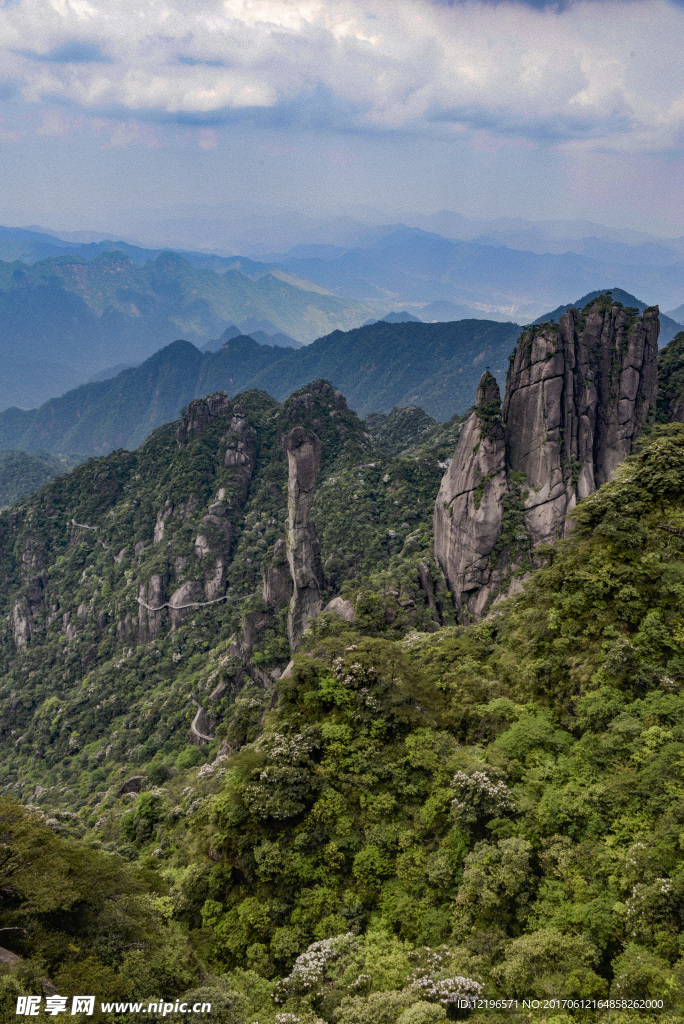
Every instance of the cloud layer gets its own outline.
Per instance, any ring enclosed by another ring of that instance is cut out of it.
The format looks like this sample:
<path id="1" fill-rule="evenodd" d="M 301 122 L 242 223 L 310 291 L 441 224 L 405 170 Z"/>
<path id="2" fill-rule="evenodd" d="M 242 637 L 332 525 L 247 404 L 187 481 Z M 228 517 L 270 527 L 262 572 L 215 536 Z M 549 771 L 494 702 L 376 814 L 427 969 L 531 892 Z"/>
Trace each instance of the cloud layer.
<path id="1" fill-rule="evenodd" d="M 7 89 L 18 90 L 27 103 L 77 108 L 80 114 L 125 121 L 194 123 L 208 130 L 233 121 L 332 128 L 370 133 L 425 132 L 446 138 L 473 131 L 518 142 L 635 152 L 679 151 L 684 135 L 684 65 L 681 60 L 684 8 L 666 0 L 607 0 L 564 3 L 530 0 L 526 3 L 407 0 L 151 0 L 17 0 L 0 8 L 0 51 Z M 212 146 L 213 135 L 203 135 L 203 146 Z"/>

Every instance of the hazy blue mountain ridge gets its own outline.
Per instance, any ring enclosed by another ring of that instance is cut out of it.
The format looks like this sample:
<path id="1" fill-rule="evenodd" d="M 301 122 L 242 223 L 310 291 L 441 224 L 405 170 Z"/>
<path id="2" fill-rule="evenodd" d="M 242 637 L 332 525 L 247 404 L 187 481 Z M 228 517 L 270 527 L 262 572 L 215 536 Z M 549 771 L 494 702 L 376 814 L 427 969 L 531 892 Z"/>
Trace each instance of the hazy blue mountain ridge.
<path id="1" fill-rule="evenodd" d="M 472 320 L 442 324 L 380 322 L 348 332 L 336 332 L 298 350 L 262 345 L 245 336 L 228 339 L 218 352 L 201 352 L 188 341 L 179 340 L 155 353 L 141 365 L 124 371 L 113 379 L 86 384 L 27 412 L 13 407 L 0 413 L 0 447 L 74 454 L 85 457 L 119 448 L 136 448 L 156 426 L 173 419 L 190 400 L 224 389 L 231 395 L 256 387 L 280 401 L 303 384 L 323 377 L 347 394 L 350 405 L 361 415 L 389 411 L 395 406 L 421 405 L 434 419 L 445 420 L 470 407 L 480 375 L 487 365 L 502 382 L 508 365 L 508 355 L 518 339 L 519 325 Z"/>
<path id="2" fill-rule="evenodd" d="M 678 323 L 684 324 L 684 302 L 676 308 L 671 310 L 666 311 L 666 315 Z"/>
<path id="3" fill-rule="evenodd" d="M 510 317 L 525 321 L 538 315 L 540 304 L 552 306 L 561 302 L 564 296 L 589 292 L 611 280 L 620 280 L 630 290 L 646 294 L 661 305 L 674 305 L 681 300 L 684 277 L 684 260 L 674 252 L 656 262 L 628 246 L 609 257 L 573 252 L 538 252 L 512 248 L 495 239 L 462 241 L 402 225 L 369 241 L 365 245 L 323 255 L 300 255 L 301 249 L 279 258 L 278 266 L 337 293 L 373 303 L 415 304 L 414 313 L 423 316 L 418 304 L 446 301 L 469 305 L 474 304 L 493 311 L 507 310 Z"/>
<path id="4" fill-rule="evenodd" d="M 15 405 L 30 408 L 81 383 L 115 363 L 137 364 L 165 345 L 182 336 L 198 344 L 220 335 L 226 325 L 249 317 L 271 324 L 275 332 L 309 341 L 338 327 L 351 328 L 367 320 L 373 309 L 322 292 L 319 288 L 309 291 L 268 273 L 255 280 L 234 269 L 222 273 L 194 267 L 176 253 L 167 252 L 139 267 L 123 253 L 105 253 L 90 261 L 71 255 L 50 258 L 28 266 L 20 262 L 0 264 L 0 354 L 4 371 L 0 386 L 0 408 Z"/>

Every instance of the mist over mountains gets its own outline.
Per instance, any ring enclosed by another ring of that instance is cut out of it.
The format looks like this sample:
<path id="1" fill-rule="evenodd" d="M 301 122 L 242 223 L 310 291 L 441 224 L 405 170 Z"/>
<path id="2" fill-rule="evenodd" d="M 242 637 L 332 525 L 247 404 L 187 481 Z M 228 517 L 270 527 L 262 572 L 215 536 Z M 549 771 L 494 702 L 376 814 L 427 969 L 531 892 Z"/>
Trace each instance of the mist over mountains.
<path id="1" fill-rule="evenodd" d="M 538 252 L 509 247 L 496 238 L 473 241 L 453 240 L 441 235 L 400 225 L 376 234 L 363 245 L 342 249 L 338 246 L 299 246 L 287 253 L 264 256 L 280 268 L 311 281 L 339 295 L 346 295 L 367 303 L 389 302 L 411 304 L 411 310 L 421 316 L 419 307 L 442 300 L 479 310 L 480 316 L 503 315 L 525 324 L 539 315 L 541 307 L 554 307 L 571 296 L 604 289 L 617 281 L 625 290 L 643 295 L 667 308 L 678 304 L 684 287 L 684 259 L 675 252 L 661 247 L 658 259 L 648 257 L 652 247 L 632 247 L 611 242 L 597 246 L 586 240 L 580 248 L 584 251 Z"/>
<path id="2" fill-rule="evenodd" d="M 32 407 L 83 382 L 114 363 L 137 364 L 180 336 L 201 345 L 220 334 L 228 324 L 250 317 L 269 322 L 273 330 L 308 342 L 338 327 L 350 328 L 365 322 L 374 311 L 369 307 L 328 294 L 313 286 L 306 288 L 269 272 L 255 279 L 236 269 L 216 270 L 194 266 L 176 253 L 165 252 L 139 266 L 124 252 L 104 252 L 89 260 L 77 255 L 51 257 L 29 265 L 20 262 L 0 263 L 0 354 L 4 370 L 0 388 L 0 407 L 13 405 Z"/>

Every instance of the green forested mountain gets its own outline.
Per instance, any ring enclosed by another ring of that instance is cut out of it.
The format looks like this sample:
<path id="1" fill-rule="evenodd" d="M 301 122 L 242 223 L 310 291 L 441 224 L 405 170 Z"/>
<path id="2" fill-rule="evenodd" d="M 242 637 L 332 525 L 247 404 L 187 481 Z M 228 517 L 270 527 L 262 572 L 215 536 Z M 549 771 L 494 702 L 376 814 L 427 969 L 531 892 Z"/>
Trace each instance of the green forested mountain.
<path id="1" fill-rule="evenodd" d="M 24 497 L 38 490 L 49 481 L 70 468 L 70 463 L 66 460 L 56 458 L 45 453 L 8 450 L 0 450 L 0 508 L 12 505 Z"/>
<path id="2" fill-rule="evenodd" d="M 202 353 L 188 342 L 177 341 L 155 353 L 139 367 L 128 369 L 113 378 L 86 384 L 46 403 L 35 411 L 11 408 L 0 413 L 0 444 L 29 451 L 46 450 L 58 453 L 72 453 L 81 458 L 110 451 L 118 447 L 134 448 L 142 442 L 154 428 L 175 418 L 182 407 L 194 396 L 196 383 L 203 361 Z M 249 343 L 256 349 L 262 348 L 254 342 Z"/>
<path id="3" fill-rule="evenodd" d="M 661 351 L 658 364 L 659 378 L 658 401 L 658 417 L 661 422 L 669 422 L 675 420 L 684 421 L 684 331 L 678 333 L 666 348 Z"/>
<path id="4" fill-rule="evenodd" d="M 461 321 L 447 324 L 379 323 L 345 333 L 338 331 L 298 351 L 258 344 L 248 337 L 230 338 L 218 352 L 200 352 L 188 342 L 178 341 L 158 352 L 140 366 L 123 372 L 113 379 L 84 385 L 31 411 L 10 409 L 0 413 L 0 446 L 82 455 L 102 454 L 118 447 L 136 448 L 155 427 L 174 418 L 190 400 L 221 389 L 232 395 L 254 386 L 281 400 L 309 380 L 324 377 L 343 390 L 357 413 L 385 412 L 397 405 L 421 404 L 429 414 L 443 421 L 469 407 L 482 369 L 489 364 L 502 380 L 518 333 L 517 325 L 480 321 Z"/>
<path id="5" fill-rule="evenodd" d="M 15 405 L 30 408 L 83 382 L 115 362 L 138 363 L 163 346 L 182 336 L 200 344 L 220 334 L 227 324 L 250 317 L 271 322 L 276 329 L 308 342 L 335 328 L 350 328 L 366 321 L 373 309 L 332 295 L 313 285 L 265 272 L 254 278 L 236 269 L 196 267 L 175 253 L 166 252 L 138 267 L 124 252 L 109 252 L 90 260 L 69 254 L 31 264 L 0 262 L 0 357 L 3 363 L 0 408 Z"/>
<path id="6" fill-rule="evenodd" d="M 315 380 L 280 404 L 262 391 L 192 401 L 180 422 L 163 425 L 140 448 L 90 460 L 0 515 L 0 783 L 3 787 L 0 1008 L 12 1020 L 17 995 L 50 986 L 68 997 L 87 986 L 100 999 L 176 999 L 200 991 L 225 1024 L 427 1024 L 444 1019 L 551 1024 L 677 1024 L 684 1013 L 684 775 L 684 616 L 684 424 L 651 425 L 613 480 L 576 506 L 568 538 L 543 552 L 523 591 L 477 625 L 457 625 L 451 598 L 432 556 L 432 515 L 443 468 L 459 437 L 460 421 L 437 424 L 418 409 L 396 410 L 361 421 L 331 384 Z M 292 650 L 287 619 L 315 575 L 319 609 Z M 675 381 L 673 348 L 660 382 Z M 119 1019 L 156 1020 L 148 1009 Z"/>
<path id="7" fill-rule="evenodd" d="M 681 608 L 684 426 L 658 427 L 613 481 L 578 507 L 569 539 L 550 551 L 522 594 L 481 625 L 457 628 L 431 554 L 430 523 L 445 429 L 416 417 L 416 446 L 405 436 L 400 412 L 387 417 L 380 449 L 330 386 L 315 384 L 280 406 L 261 392 L 191 405 L 181 425 L 160 427 L 140 449 L 90 461 L 0 518 L 3 616 L 0 775 L 6 793 L 35 809 L 27 817 L 11 802 L 3 809 L 9 892 L 1 911 L 11 958 L 2 982 L 6 1008 L 47 975 L 60 992 L 81 991 L 85 956 L 89 991 L 128 998 L 203 990 L 226 1022 L 390 1024 L 458 1017 L 456 998 L 663 999 L 663 1010 L 634 1014 L 633 1021 L 678 1021 L 684 969 L 680 939 L 684 878 L 680 834 L 684 821 Z M 312 511 L 320 544 L 325 596 L 348 601 L 317 618 L 284 678 L 276 677 L 288 658 L 282 542 L 287 468 L 280 437 L 297 426 L 321 438 L 321 464 Z M 625 1021 L 623 1011 L 558 1011 L 555 1020 Z M 530 1011 L 504 1012 L 492 1006 L 473 1015 L 486 1023 L 530 1018 Z M 48 856 L 39 895 L 28 849 Z M 126 916 L 126 933 L 109 921 L 110 906 Z M 73 877 L 68 914 L 63 877 Z"/>
<path id="8" fill-rule="evenodd" d="M 389 323 L 383 321 L 345 333 L 338 331 L 309 345 L 288 362 L 264 371 L 254 379 L 254 384 L 281 398 L 289 391 L 308 380 L 324 377 L 343 390 L 350 404 L 362 416 L 374 411 L 387 411 L 395 405 L 419 405 L 437 419 L 446 420 L 456 412 L 464 412 L 473 400 L 474 389 L 483 369 L 489 365 L 493 374 L 503 383 L 508 366 L 508 357 L 519 335 L 519 325 L 483 320 L 462 320 L 449 323 L 424 324 L 415 322 Z"/>

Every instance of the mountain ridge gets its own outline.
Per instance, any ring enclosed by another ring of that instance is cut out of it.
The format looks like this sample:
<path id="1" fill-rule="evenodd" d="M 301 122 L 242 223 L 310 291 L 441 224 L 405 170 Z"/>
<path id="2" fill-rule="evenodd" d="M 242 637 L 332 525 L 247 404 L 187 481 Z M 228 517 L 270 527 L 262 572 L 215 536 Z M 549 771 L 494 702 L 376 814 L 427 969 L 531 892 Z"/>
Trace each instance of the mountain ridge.
<path id="1" fill-rule="evenodd" d="M 443 301 L 482 308 L 508 312 L 510 318 L 525 321 L 536 316 L 540 306 L 557 304 L 567 294 L 584 294 L 610 280 L 619 279 L 631 290 L 651 295 L 666 307 L 680 302 L 684 267 L 681 254 L 663 265 L 642 264 L 578 254 L 572 251 L 544 253 L 506 247 L 505 243 L 455 240 L 417 228 L 398 225 L 364 243 L 326 256 L 299 256 L 281 258 L 276 265 L 314 281 L 336 294 L 354 296 L 358 301 L 408 304 L 420 316 L 420 306 Z"/>
<path id="2" fill-rule="evenodd" d="M 281 400 L 311 379 L 326 378 L 349 394 L 351 403 L 361 413 L 388 411 L 395 405 L 426 404 L 428 413 L 443 421 L 470 406 L 482 365 L 489 363 L 503 380 L 509 354 L 520 331 L 517 325 L 483 321 L 464 321 L 451 324 L 389 323 L 381 322 L 349 332 L 334 332 L 299 350 L 260 345 L 247 336 L 232 337 L 216 352 L 201 352 L 188 341 L 177 341 L 155 353 L 142 365 L 122 372 L 117 377 L 78 388 L 33 410 L 8 409 L 0 413 L 0 446 L 89 456 L 121 447 L 137 447 L 156 426 L 175 418 L 189 401 L 221 389 L 233 394 L 256 387 Z"/>
<path id="3" fill-rule="evenodd" d="M 89 261 L 73 255 L 55 256 L 28 266 L 21 263 L 0 263 L 0 354 L 6 371 L 0 384 L 0 405 L 32 406 L 84 381 L 116 362 L 135 364 L 181 335 L 199 343 L 218 336 L 228 323 L 250 317 L 271 322 L 275 330 L 310 341 L 334 327 L 352 327 L 365 321 L 373 309 L 317 291 L 305 291 L 270 272 L 253 279 L 233 268 L 220 273 L 210 269 L 193 267 L 179 255 L 165 251 L 139 268 L 125 253 L 104 253 Z"/>
<path id="4" fill-rule="evenodd" d="M 595 290 L 583 296 L 575 302 L 562 305 L 551 311 L 538 317 L 533 323 L 537 324 L 559 321 L 562 315 L 571 308 L 583 309 L 592 301 L 605 294 L 611 296 L 625 307 L 637 308 L 643 312 L 649 305 L 636 297 L 620 288 L 612 288 L 608 289 Z M 677 322 L 669 316 L 660 312 L 659 316 L 660 328 L 659 343 L 661 347 L 669 343 L 682 329 L 682 325 Z"/>

